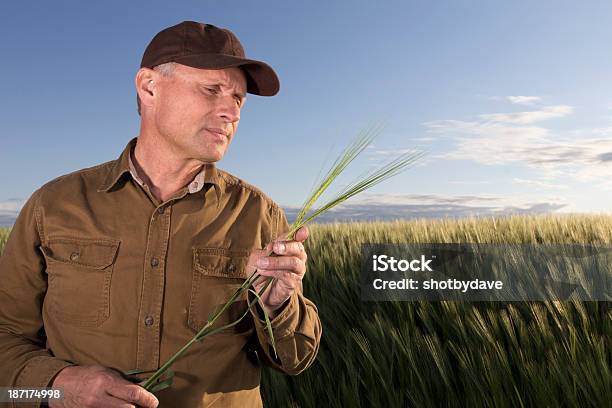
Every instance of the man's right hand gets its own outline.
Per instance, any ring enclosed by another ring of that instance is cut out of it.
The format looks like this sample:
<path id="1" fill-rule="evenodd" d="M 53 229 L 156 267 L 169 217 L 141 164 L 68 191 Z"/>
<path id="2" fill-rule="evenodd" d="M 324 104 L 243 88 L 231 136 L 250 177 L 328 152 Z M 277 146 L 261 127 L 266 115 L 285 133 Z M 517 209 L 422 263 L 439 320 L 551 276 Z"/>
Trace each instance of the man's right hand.
<path id="1" fill-rule="evenodd" d="M 159 403 L 155 396 L 141 387 L 122 378 L 118 372 L 101 366 L 69 366 L 59 371 L 52 384 L 53 388 L 63 387 L 63 400 L 48 403 L 50 408 L 67 408 L 78 407 L 95 408 L 99 407 L 118 408 L 133 408 L 137 407 L 156 408 Z"/>

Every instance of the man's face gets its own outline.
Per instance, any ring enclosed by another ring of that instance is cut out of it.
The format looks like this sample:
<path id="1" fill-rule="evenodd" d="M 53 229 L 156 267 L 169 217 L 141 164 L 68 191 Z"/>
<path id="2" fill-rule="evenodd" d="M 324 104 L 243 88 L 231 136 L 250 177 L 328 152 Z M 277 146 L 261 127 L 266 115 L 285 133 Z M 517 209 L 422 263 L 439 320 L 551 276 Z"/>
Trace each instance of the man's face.
<path id="1" fill-rule="evenodd" d="M 216 162 L 223 157 L 236 131 L 240 118 L 240 111 L 246 96 L 246 78 L 241 69 L 236 67 L 218 70 L 199 69 L 177 64 L 174 73 L 168 77 L 159 77 L 160 83 L 157 88 L 159 98 L 156 101 L 153 114 L 154 125 L 162 137 L 168 142 L 175 157 L 182 159 L 196 159 L 203 162 Z"/>

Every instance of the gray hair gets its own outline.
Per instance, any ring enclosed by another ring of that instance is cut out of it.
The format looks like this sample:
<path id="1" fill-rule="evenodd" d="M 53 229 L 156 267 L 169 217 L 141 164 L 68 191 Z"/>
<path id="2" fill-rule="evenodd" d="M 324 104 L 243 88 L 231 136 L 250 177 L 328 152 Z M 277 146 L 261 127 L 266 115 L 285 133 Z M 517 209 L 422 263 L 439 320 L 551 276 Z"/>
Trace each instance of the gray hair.
<path id="1" fill-rule="evenodd" d="M 177 64 L 174 62 L 170 62 L 162 64 L 153 67 L 153 69 L 161 74 L 161 76 L 168 78 L 172 76 L 174 73 Z M 141 101 L 137 93 L 137 102 L 138 114 L 141 115 Z"/>

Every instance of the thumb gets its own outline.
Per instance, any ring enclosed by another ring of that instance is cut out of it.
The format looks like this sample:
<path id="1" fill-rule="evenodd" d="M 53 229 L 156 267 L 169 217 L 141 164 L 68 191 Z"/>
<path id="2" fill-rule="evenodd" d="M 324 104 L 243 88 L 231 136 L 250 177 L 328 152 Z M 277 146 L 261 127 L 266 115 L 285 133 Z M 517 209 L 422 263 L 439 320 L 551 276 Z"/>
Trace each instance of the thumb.
<path id="1" fill-rule="evenodd" d="M 296 241 L 302 242 L 303 243 L 309 236 L 309 231 L 307 227 L 308 226 L 301 226 L 296 232 L 294 239 Z"/>

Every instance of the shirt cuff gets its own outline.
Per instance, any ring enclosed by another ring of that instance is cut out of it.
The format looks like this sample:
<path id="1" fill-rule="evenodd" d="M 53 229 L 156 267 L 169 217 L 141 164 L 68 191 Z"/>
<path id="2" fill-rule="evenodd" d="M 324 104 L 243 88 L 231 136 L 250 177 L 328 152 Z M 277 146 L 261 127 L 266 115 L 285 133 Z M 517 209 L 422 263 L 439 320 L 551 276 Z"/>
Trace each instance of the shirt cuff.
<path id="1" fill-rule="evenodd" d="M 50 356 L 40 356 L 30 359 L 18 375 L 15 382 L 16 387 L 32 388 L 33 387 L 50 387 L 50 384 L 56 375 L 65 367 L 74 365 L 75 364 Z M 41 406 L 39 401 L 35 403 L 27 404 L 19 404 L 19 408 L 37 408 Z"/>
<path id="2" fill-rule="evenodd" d="M 299 318 L 298 308 L 298 293 L 296 290 L 284 303 L 278 310 L 278 314 L 270 321 L 275 341 L 278 342 L 279 339 L 292 335 L 297 327 Z M 260 332 L 264 332 L 267 336 L 266 324 L 263 313 L 260 309 L 258 302 L 255 308 L 250 309 L 256 324 L 260 330 Z M 250 302 L 255 299 L 253 295 L 249 291 L 249 297 L 253 296 L 249 301 Z M 267 340 L 271 344 L 270 339 Z"/>

